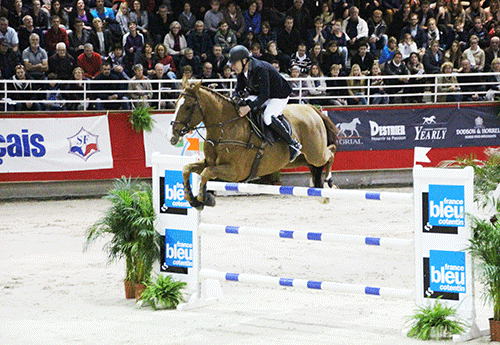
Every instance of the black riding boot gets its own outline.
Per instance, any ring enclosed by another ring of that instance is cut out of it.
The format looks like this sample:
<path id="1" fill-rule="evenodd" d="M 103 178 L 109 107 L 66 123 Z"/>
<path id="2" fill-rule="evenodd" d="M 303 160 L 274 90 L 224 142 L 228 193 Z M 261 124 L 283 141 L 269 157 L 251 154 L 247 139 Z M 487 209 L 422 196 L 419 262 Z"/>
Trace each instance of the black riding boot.
<path id="1" fill-rule="evenodd" d="M 270 125 L 271 129 L 275 132 L 289 145 L 290 155 L 290 162 L 293 162 L 297 156 L 302 152 L 300 152 L 302 145 L 291 137 L 287 130 L 280 120 L 273 116 L 272 121 Z"/>

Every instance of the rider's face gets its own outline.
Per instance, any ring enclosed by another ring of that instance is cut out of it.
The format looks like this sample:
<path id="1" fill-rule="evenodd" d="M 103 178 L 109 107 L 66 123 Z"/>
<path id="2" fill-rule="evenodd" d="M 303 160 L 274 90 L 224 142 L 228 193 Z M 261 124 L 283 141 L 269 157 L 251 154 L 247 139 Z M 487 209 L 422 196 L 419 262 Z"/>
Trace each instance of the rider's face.
<path id="1" fill-rule="evenodd" d="M 243 69 L 243 65 L 241 60 L 239 60 L 231 64 L 231 67 L 233 71 L 237 74 L 239 74 L 241 73 Z"/>

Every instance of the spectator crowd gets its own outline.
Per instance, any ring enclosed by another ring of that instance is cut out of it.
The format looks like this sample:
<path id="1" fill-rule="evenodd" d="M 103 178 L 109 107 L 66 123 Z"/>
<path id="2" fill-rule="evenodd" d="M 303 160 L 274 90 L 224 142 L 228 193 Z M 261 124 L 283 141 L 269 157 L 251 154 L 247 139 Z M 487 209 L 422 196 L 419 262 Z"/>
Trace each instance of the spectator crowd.
<path id="1" fill-rule="evenodd" d="M 323 105 L 368 104 L 366 85 L 370 85 L 370 104 L 385 104 L 401 100 L 420 103 L 429 74 L 442 74 L 438 79 L 438 101 L 466 101 L 493 100 L 499 91 L 500 76 L 487 77 L 480 72 L 500 72 L 500 0 L 435 0 L 250 0 L 79 0 L 75 1 L 55 0 L 0 0 L 0 79 L 12 81 L 5 92 L 10 110 L 75 110 L 89 108 L 86 103 L 91 100 L 97 110 L 129 109 L 144 104 L 160 109 L 168 107 L 173 95 L 166 90 L 179 87 L 181 77 L 204 79 L 232 79 L 233 75 L 227 62 L 230 49 L 238 44 L 246 46 L 254 57 L 273 64 L 287 77 L 302 78 L 303 82 L 292 82 L 295 92 L 300 86 L 310 97 L 309 102 Z M 204 82 L 210 88 L 228 88 L 228 83 Z M 96 80 L 91 84 L 84 100 L 84 80 Z M 395 76 L 384 80 L 383 75 Z M 59 81 L 74 80 L 71 84 Z M 18 91 L 36 91 L 23 94 Z M 342 76 L 352 76 L 346 81 Z"/>

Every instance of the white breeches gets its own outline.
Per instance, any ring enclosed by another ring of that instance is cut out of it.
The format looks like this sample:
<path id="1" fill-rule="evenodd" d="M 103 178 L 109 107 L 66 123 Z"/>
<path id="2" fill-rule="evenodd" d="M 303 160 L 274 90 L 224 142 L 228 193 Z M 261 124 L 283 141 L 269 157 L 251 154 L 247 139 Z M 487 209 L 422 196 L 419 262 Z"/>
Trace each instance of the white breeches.
<path id="1" fill-rule="evenodd" d="M 261 106 L 266 108 L 265 109 L 262 116 L 263 116 L 264 123 L 268 126 L 271 124 L 273 116 L 278 116 L 283 113 L 284 108 L 285 108 L 288 102 L 289 98 L 288 97 L 285 99 L 279 98 L 275 98 L 269 99 Z M 247 96 L 247 99 L 253 101 L 258 97 L 254 95 Z"/>

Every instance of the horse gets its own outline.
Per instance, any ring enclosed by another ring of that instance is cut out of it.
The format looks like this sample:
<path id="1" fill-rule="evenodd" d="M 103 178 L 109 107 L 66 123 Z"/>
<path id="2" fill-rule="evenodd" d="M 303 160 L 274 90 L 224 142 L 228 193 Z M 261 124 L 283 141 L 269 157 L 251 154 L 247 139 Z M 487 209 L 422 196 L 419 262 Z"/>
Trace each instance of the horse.
<path id="1" fill-rule="evenodd" d="M 240 182 L 273 173 L 285 167 L 292 168 L 306 165 L 311 173 L 314 187 L 323 189 L 322 171 L 326 169 L 325 175 L 328 179 L 328 184 L 332 187 L 331 168 L 336 150 L 338 130 L 330 119 L 320 111 L 311 105 L 305 104 L 297 104 L 287 105 L 283 113 L 292 128 L 292 134 L 302 145 L 302 152 L 293 163 L 289 162 L 290 155 L 288 145 L 281 139 L 271 145 L 256 134 L 248 117 L 240 117 L 238 104 L 232 99 L 201 85 L 201 81 L 195 84 L 188 84 L 184 81 L 183 90 L 176 101 L 174 119 L 171 124 L 172 130 L 171 144 L 176 145 L 183 136 L 198 127 L 202 122 L 206 132 L 203 160 L 184 166 L 182 173 L 185 199 L 194 207 L 200 210 L 205 206 L 215 206 L 215 199 L 212 193 L 207 192 L 206 185 L 209 180 L 219 179 L 228 182 Z M 194 197 L 189 181 L 192 172 L 201 175 L 200 191 L 198 196 Z"/>

